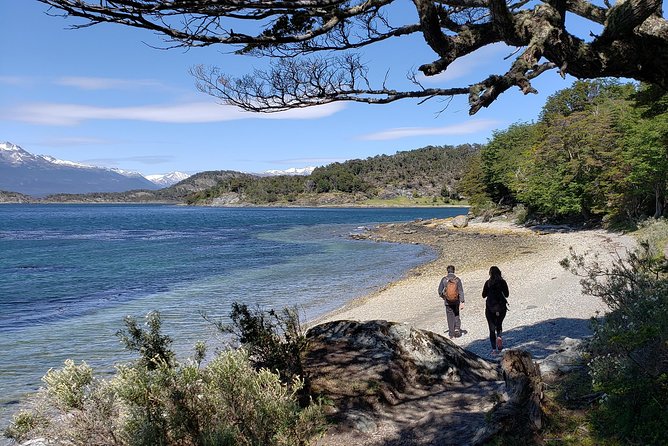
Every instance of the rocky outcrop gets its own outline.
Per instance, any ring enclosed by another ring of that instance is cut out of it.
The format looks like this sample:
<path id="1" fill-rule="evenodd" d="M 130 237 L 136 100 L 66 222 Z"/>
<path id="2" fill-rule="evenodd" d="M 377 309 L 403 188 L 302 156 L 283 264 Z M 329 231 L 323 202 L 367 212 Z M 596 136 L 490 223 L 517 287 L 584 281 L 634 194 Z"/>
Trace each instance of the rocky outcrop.
<path id="1" fill-rule="evenodd" d="M 335 425 L 318 444 L 330 446 L 371 445 L 456 445 L 482 444 L 497 433 L 511 427 L 516 420 L 537 419 L 526 414 L 527 407 L 534 407 L 539 420 L 540 406 L 525 404 L 535 396 L 534 388 L 540 392 L 540 373 L 533 369 L 530 355 L 525 352 L 510 356 L 502 368 L 462 349 L 443 336 L 427 331 L 415 329 L 408 325 L 378 320 L 362 322 L 340 320 L 315 326 L 307 332 L 308 348 L 304 357 L 305 369 L 310 378 L 312 390 L 332 402 L 330 415 Z"/>

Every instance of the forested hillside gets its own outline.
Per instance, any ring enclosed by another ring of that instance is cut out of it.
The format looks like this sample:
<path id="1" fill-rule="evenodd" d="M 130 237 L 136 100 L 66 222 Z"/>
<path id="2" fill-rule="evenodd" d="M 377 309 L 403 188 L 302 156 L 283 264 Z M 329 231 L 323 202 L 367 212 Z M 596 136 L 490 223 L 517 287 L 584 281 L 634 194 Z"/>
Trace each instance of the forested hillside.
<path id="1" fill-rule="evenodd" d="M 528 217 L 539 220 L 617 224 L 626 225 L 647 217 L 659 217 L 666 214 L 668 168 L 668 94 L 650 87 L 607 81 L 578 81 L 570 88 L 556 93 L 548 98 L 537 123 L 518 123 L 495 133 L 483 150 L 473 158 L 461 185 L 461 190 L 478 211 L 508 208 L 519 204 L 524 205 Z"/>
<path id="2" fill-rule="evenodd" d="M 232 203 L 316 205 L 321 204 L 341 204 L 358 203 L 376 199 L 389 200 L 406 198 L 423 203 L 441 204 L 461 198 L 458 184 L 472 157 L 479 152 L 481 146 L 465 144 L 458 146 L 430 146 L 415 150 L 399 152 L 394 155 L 380 155 L 362 160 L 358 159 L 317 168 L 310 176 L 242 177 L 224 179 L 214 187 L 194 194 L 188 202 L 193 204 L 228 204 Z"/>
<path id="3" fill-rule="evenodd" d="M 254 177 L 250 175 L 234 171 L 207 171 L 193 175 L 182 181 L 169 187 L 158 190 L 134 190 L 125 192 L 111 193 L 67 194 L 57 194 L 48 196 L 39 201 L 56 202 L 89 202 L 140 203 L 154 203 L 158 202 L 169 203 L 183 203 L 187 198 L 196 193 L 213 187 L 219 183 L 231 178 Z"/>

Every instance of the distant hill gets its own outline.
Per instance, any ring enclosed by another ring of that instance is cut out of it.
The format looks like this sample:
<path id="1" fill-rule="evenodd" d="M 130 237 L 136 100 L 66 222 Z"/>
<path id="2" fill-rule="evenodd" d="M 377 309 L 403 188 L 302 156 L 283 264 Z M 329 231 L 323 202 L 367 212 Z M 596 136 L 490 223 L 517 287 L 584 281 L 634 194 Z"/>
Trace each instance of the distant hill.
<path id="1" fill-rule="evenodd" d="M 47 202 L 75 202 L 102 203 L 106 202 L 123 203 L 183 203 L 194 194 L 214 187 L 218 184 L 230 179 L 244 178 L 254 178 L 253 175 L 232 171 L 208 171 L 195 174 L 169 187 L 158 190 L 134 190 L 117 193 L 62 194 L 54 194 L 43 198 Z"/>
<path id="2" fill-rule="evenodd" d="M 30 203 L 36 201 L 33 197 L 15 192 L 4 191 L 0 190 L 0 203 Z"/>
<path id="3" fill-rule="evenodd" d="M 13 144 L 6 142 L 0 144 L 0 190 L 11 191 L 38 197 L 58 193 L 84 193 L 119 192 L 134 189 L 144 189 L 153 190 L 159 187 L 136 172 L 128 172 L 85 165 L 56 159 L 52 157 L 32 154 Z"/>
<path id="4" fill-rule="evenodd" d="M 228 205 L 252 204 L 257 205 L 301 205 L 305 206 L 358 204 L 370 200 L 418 200 L 424 204 L 441 204 L 460 199 L 459 182 L 472 156 L 480 150 L 482 146 L 465 144 L 457 146 L 430 146 L 415 150 L 399 152 L 393 155 L 384 155 L 332 164 L 316 168 L 307 176 L 286 175 L 265 177 L 249 176 L 228 177 L 211 188 L 197 192 L 187 199 L 189 204 Z"/>

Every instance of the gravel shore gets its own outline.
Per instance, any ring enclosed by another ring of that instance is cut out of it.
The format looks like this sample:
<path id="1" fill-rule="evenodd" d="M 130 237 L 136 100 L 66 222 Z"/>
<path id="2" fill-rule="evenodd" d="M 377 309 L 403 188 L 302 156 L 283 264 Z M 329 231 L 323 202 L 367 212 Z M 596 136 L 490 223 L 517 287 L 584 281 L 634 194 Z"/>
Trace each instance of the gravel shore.
<path id="1" fill-rule="evenodd" d="M 524 228 L 506 221 L 472 222 L 465 228 L 454 229 L 450 219 L 383 225 L 364 235 L 371 240 L 429 244 L 439 251 L 438 259 L 409 272 L 405 278 L 369 295 L 356 300 L 342 308 L 319 319 L 316 323 L 344 319 L 362 321 L 380 319 L 410 324 L 414 327 L 448 335 L 442 298 L 437 295 L 437 287 L 447 265 L 453 264 L 464 285 L 465 307 L 461 313 L 463 336 L 453 339 L 455 343 L 485 358 L 492 359 L 487 325 L 484 315 L 485 302 L 480 294 L 490 266 L 497 265 L 510 286 L 509 310 L 504 323 L 504 347 L 528 349 L 536 358 L 543 358 L 556 350 L 564 338 L 581 338 L 590 334 L 589 320 L 599 312 L 605 311 L 605 305 L 596 298 L 582 294 L 579 279 L 561 267 L 558 262 L 569 256 L 569 247 L 580 253 L 598 254 L 600 261 L 610 260 L 617 254 L 624 254 L 635 245 L 633 237 L 600 230 L 585 230 L 571 231 L 564 228 Z"/>

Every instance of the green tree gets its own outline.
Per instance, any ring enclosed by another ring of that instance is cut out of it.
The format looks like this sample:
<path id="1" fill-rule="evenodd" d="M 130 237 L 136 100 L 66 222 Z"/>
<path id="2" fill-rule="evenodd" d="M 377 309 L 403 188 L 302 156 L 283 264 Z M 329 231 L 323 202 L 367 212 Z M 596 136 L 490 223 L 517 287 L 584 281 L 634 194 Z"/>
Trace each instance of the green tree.
<path id="1" fill-rule="evenodd" d="M 463 195 L 467 198 L 475 213 L 489 205 L 491 199 L 487 192 L 487 185 L 484 180 L 484 174 L 482 162 L 482 154 L 478 152 L 470 158 L 469 163 L 460 183 L 460 189 Z M 445 187 L 441 194 L 444 198 L 450 195 Z"/>
<path id="2" fill-rule="evenodd" d="M 486 194 L 497 204 L 511 205 L 516 202 L 517 192 L 521 190 L 521 185 L 525 176 L 524 167 L 526 156 L 541 137 L 540 130 L 535 124 L 525 123 L 517 123 L 502 131 L 496 131 L 487 145 L 482 151 L 482 162 L 483 180 L 486 185 Z"/>
<path id="3" fill-rule="evenodd" d="M 668 101 L 668 93 L 657 98 L 654 94 L 649 100 L 645 93 L 652 88 L 646 86 L 639 92 L 635 110 L 627 115 L 623 125 L 624 132 L 623 145 L 623 155 L 628 168 L 620 186 L 621 194 L 626 205 L 628 215 L 636 219 L 645 216 L 651 216 L 658 218 L 664 215 L 666 211 L 666 206 L 668 182 L 668 113 L 665 106 Z"/>
<path id="4" fill-rule="evenodd" d="M 606 214 L 607 194 L 611 187 L 607 180 L 607 171 L 617 164 L 618 143 L 620 136 L 615 129 L 612 109 L 600 107 L 596 114 L 586 111 L 576 112 L 560 118 L 553 117 L 550 125 L 542 126 L 545 132 L 545 138 L 533 148 L 527 170 L 524 188 L 519 194 L 521 200 L 533 210 L 548 217 L 558 219 L 600 219 Z"/>

